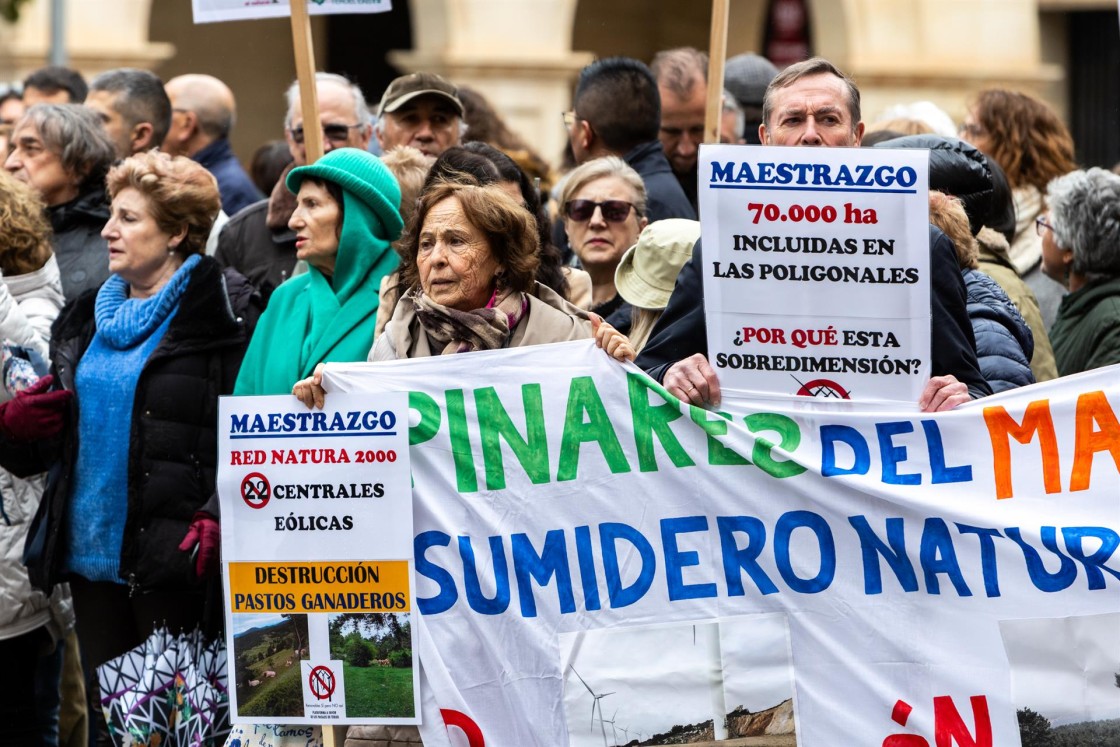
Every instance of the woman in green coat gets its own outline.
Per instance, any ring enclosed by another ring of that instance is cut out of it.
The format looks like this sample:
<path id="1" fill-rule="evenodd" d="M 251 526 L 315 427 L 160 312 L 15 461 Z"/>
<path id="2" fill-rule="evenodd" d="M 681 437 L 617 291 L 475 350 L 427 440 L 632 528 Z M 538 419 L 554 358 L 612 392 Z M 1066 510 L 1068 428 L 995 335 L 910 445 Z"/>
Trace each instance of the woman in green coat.
<path id="1" fill-rule="evenodd" d="M 250 343 L 235 388 L 234 395 L 288 394 L 295 382 L 311 374 L 318 362 L 364 362 L 373 339 L 381 278 L 395 270 L 400 260 L 390 244 L 400 236 L 403 225 L 399 210 L 401 195 L 396 179 L 377 157 L 356 148 L 339 148 L 331 151 L 313 164 L 295 168 L 287 175 L 286 187 L 297 196 L 297 207 L 288 225 L 296 234 L 297 258 L 308 262 L 309 272 L 292 278 L 276 289 Z"/>
<path id="2" fill-rule="evenodd" d="M 1049 212 L 1036 220 L 1037 229 L 1043 240 L 1043 271 L 1068 288 L 1070 292 L 1062 300 L 1050 334 L 1059 374 L 1064 376 L 1120 362 L 1120 176 L 1098 168 L 1074 171 L 1051 181 L 1048 187 Z"/>

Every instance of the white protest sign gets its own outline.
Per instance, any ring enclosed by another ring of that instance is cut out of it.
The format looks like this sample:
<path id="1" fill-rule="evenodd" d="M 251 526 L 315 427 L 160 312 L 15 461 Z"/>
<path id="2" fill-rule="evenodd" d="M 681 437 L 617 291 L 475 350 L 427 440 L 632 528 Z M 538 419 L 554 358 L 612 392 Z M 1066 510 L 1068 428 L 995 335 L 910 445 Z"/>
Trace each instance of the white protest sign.
<path id="1" fill-rule="evenodd" d="M 928 154 L 924 151 L 756 146 L 701 145 L 699 160 L 699 202 L 702 225 L 704 287 L 709 359 L 724 389 L 783 395 L 825 395 L 860 401 L 916 402 L 930 374 L 930 300 L 928 210 Z"/>
<path id="2" fill-rule="evenodd" d="M 1058 726 L 1120 730 L 1115 674 L 1120 646 L 1120 366 L 1011 391 L 936 414 L 853 406 L 813 410 L 816 400 L 724 401 L 721 414 L 684 405 L 635 368 L 616 364 L 589 341 L 384 363 L 327 366 L 328 404 L 340 391 L 409 390 L 411 459 L 415 483 L 415 547 L 424 719 L 421 731 L 426 746 L 599 747 L 603 742 L 661 744 L 703 741 L 722 723 L 732 744 L 813 747 L 1014 747 L 1019 744 L 1017 712 L 1030 707 Z"/>
<path id="3" fill-rule="evenodd" d="M 414 661 L 412 570 L 412 503 L 405 394 L 333 396 L 324 410 L 309 410 L 291 396 L 221 398 L 218 489 L 219 493 L 231 687 L 231 718 L 242 723 L 419 723 L 419 676 Z"/>
<path id="4" fill-rule="evenodd" d="M 192 0 L 192 4 L 195 24 L 202 23 L 287 17 L 291 14 L 289 2 L 285 0 Z M 349 14 L 389 12 L 392 8 L 391 0 L 310 0 L 307 11 L 312 15 Z"/>

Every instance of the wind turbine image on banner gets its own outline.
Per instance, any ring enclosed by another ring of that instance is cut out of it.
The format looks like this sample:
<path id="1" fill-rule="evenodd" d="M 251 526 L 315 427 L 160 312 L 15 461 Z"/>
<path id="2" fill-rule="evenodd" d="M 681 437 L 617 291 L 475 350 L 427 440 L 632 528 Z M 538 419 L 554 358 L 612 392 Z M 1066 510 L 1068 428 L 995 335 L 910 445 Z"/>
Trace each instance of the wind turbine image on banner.
<path id="1" fill-rule="evenodd" d="M 613 743 L 614 747 L 618 747 L 617 735 L 617 731 L 615 727 L 615 721 L 618 713 L 618 709 L 616 709 L 610 720 L 603 720 L 606 724 L 610 724 L 612 728 Z M 600 713 L 601 716 L 601 710 Z"/>
<path id="2" fill-rule="evenodd" d="M 614 691 L 598 694 L 594 692 L 586 682 L 578 673 L 571 664 L 569 667 L 592 696 L 593 698 L 591 721 L 589 731 L 593 732 L 596 710 L 598 709 L 601 728 L 602 732 L 604 747 L 608 747 L 600 702 L 602 698 L 615 694 Z"/>

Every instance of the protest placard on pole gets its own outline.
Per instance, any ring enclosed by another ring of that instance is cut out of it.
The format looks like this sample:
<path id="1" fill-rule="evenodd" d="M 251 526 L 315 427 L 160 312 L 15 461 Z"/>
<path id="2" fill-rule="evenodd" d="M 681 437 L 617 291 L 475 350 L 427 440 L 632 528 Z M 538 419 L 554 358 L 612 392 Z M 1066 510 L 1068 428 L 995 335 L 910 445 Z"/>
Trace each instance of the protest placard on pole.
<path id="1" fill-rule="evenodd" d="M 309 15 L 322 15 L 388 12 L 392 9 L 391 0 L 311 0 L 312 6 L 308 6 L 308 0 L 191 0 L 195 24 L 203 23 L 274 18 L 290 16 L 293 39 L 293 50 L 300 93 L 301 111 L 304 123 L 319 123 L 319 118 L 315 73 L 314 54 Z M 324 153 L 322 129 L 317 125 L 303 127 L 303 133 L 307 163 L 315 163 Z"/>
<path id="2" fill-rule="evenodd" d="M 705 143 L 720 143 L 720 126 L 722 111 L 723 73 L 726 56 L 727 36 L 729 13 L 729 0 L 712 0 L 712 16 L 710 36 L 708 82 L 705 122 Z"/>
<path id="3" fill-rule="evenodd" d="M 915 404 L 930 374 L 930 301 L 927 151 L 702 145 L 699 160 L 699 201 L 702 224 L 704 286 L 709 358 L 724 388 L 760 395 L 805 395 Z"/>
<path id="4" fill-rule="evenodd" d="M 195 23 L 204 23 L 286 17 L 291 13 L 289 0 L 192 0 L 193 17 Z M 393 8 L 391 0 L 313 0 L 309 10 L 312 15 L 383 13 L 389 11 Z"/>
<path id="5" fill-rule="evenodd" d="M 330 724 L 370 723 L 419 724 L 419 675 L 415 657 L 412 563 L 413 533 L 406 394 L 333 395 L 324 410 L 309 410 L 292 397 L 226 397 L 221 400 L 218 487 L 221 509 L 223 577 L 226 585 L 226 623 L 230 678 L 231 719 L 243 723 Z"/>

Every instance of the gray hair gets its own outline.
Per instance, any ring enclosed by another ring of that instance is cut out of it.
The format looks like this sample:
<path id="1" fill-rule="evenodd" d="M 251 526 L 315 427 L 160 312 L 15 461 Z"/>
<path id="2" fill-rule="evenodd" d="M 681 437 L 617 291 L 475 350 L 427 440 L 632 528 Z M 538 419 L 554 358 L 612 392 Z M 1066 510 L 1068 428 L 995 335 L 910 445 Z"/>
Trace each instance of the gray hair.
<path id="1" fill-rule="evenodd" d="M 1095 166 L 1087 170 L 1078 170 L 1052 180 L 1048 185 L 1047 196 L 1054 238 L 1059 246 L 1073 251 L 1072 271 L 1093 280 L 1120 276 L 1120 176 Z"/>
<path id="2" fill-rule="evenodd" d="M 355 117 L 364 125 L 368 127 L 371 119 L 369 108 L 364 95 L 360 87 L 343 76 L 334 73 L 322 72 L 315 72 L 315 82 L 317 87 L 322 84 L 333 84 L 349 91 L 353 99 Z M 290 129 L 296 103 L 300 97 L 299 81 L 297 80 L 290 85 L 285 94 L 287 108 L 284 123 L 285 129 Z"/>
<path id="3" fill-rule="evenodd" d="M 81 104 L 37 104 L 29 109 L 16 126 L 17 130 L 27 124 L 34 124 L 47 150 L 57 155 L 66 173 L 82 176 L 82 188 L 94 181 L 101 181 L 116 158 L 115 148 L 105 131 L 98 114 Z"/>
<path id="4" fill-rule="evenodd" d="M 616 156 L 607 156 L 594 159 L 579 166 L 569 173 L 560 189 L 559 202 L 561 209 L 578 192 L 589 183 L 605 177 L 617 177 L 631 187 L 635 194 L 634 206 L 638 217 L 646 217 L 647 195 L 644 183 L 640 175 L 622 159 Z"/>
<path id="5" fill-rule="evenodd" d="M 704 52 L 691 47 L 681 47 L 657 52 L 650 65 L 650 69 L 659 86 L 671 91 L 677 98 L 684 99 L 691 96 L 698 82 L 706 84 L 709 60 L 708 55 Z"/>
<path id="6" fill-rule="evenodd" d="M 746 115 L 743 108 L 732 93 L 726 89 L 723 90 L 721 109 L 723 113 L 734 112 L 735 116 L 735 132 L 737 137 L 742 137 L 746 127 Z"/>

